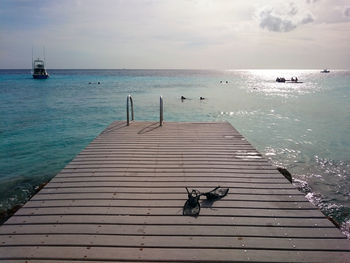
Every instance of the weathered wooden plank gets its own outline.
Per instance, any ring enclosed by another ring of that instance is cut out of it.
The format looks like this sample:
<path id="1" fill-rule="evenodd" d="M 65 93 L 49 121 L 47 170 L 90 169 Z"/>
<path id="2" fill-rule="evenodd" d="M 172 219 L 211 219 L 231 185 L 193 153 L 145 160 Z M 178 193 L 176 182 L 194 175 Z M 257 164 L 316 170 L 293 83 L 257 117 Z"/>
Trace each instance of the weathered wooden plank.
<path id="1" fill-rule="evenodd" d="M 126 161 L 135 162 L 139 161 L 159 162 L 166 163 L 170 162 L 203 163 L 208 162 L 220 164 L 221 163 L 226 163 L 243 164 L 255 162 L 258 163 L 268 163 L 270 162 L 266 159 L 256 155 L 239 155 L 230 157 L 224 156 L 215 156 L 217 155 L 198 157 L 200 156 L 181 156 L 183 155 L 175 156 L 164 156 L 160 157 L 147 155 L 134 155 L 132 154 L 128 155 L 124 155 L 120 154 L 119 156 L 112 155 L 100 157 L 89 155 L 82 156 L 78 159 L 73 159 L 70 164 L 75 164 L 94 163 L 92 162 L 101 163 L 113 163 L 121 161 Z"/>
<path id="2" fill-rule="evenodd" d="M 254 237 L 305 238 L 320 238 L 324 239 L 331 238 L 335 238 L 346 239 L 337 228 L 319 228 L 315 227 L 311 228 L 299 227 L 276 227 L 254 226 L 208 226 L 186 225 L 127 225 L 93 224 L 83 224 L 56 224 L 14 225 L 3 225 L 0 229 L 0 235 L 33 234 L 31 235 L 42 234 L 86 234 L 97 235 L 102 234 L 106 235 L 135 236 L 188 236 L 192 237 L 197 236 L 218 236 L 241 237 L 245 236 Z"/>
<path id="3" fill-rule="evenodd" d="M 66 168 L 60 172 L 63 173 L 86 172 L 92 173 L 90 172 L 98 173 L 102 172 L 117 173 L 123 173 L 127 172 L 134 173 L 164 173 L 162 174 L 169 173 L 188 173 L 186 174 L 195 173 L 204 173 L 202 174 L 210 173 L 214 173 L 216 172 L 222 174 L 227 173 L 231 174 L 232 173 L 254 173 L 260 174 L 263 170 L 266 173 L 274 172 L 276 170 L 267 168 L 263 169 L 259 169 L 261 170 L 246 168 L 247 169 L 237 168 L 224 168 L 220 169 L 206 168 L 208 169 L 200 168 L 180 168 L 182 167 L 167 169 L 168 168 L 147 167 L 143 168 L 139 167 L 125 167 L 121 168 L 119 167 L 111 168 L 97 167 L 95 168 L 74 168 L 70 169 Z"/>
<path id="4" fill-rule="evenodd" d="M 5 260 L 6 260 L 7 263 L 39 263 L 37 262 L 44 263 L 66 263 L 71 261 L 69 260 L 65 260 L 51 259 L 47 259 L 39 258 L 41 259 L 36 258 L 34 259 L 30 259 L 26 258 L 21 260 L 22 259 L 14 259 L 4 258 L 0 258 L 0 261 Z M 90 260 L 87 262 L 91 263 L 109 263 L 112 261 L 108 260 L 109 261 L 103 260 Z M 141 261 L 124 261 L 126 260 L 121 261 L 117 260 L 113 260 L 112 262 L 117 263 L 138 263 Z M 84 260 L 74 260 L 74 263 L 87 263 L 86 259 Z M 157 263 L 171 263 L 169 262 L 161 261 L 157 261 Z M 143 261 L 141 262 L 146 263 L 150 263 L 152 262 Z"/>
<path id="5" fill-rule="evenodd" d="M 165 260 L 175 262 L 217 262 L 218 256 L 221 261 L 237 262 L 248 261 L 273 262 L 279 262 L 283 261 L 292 262 L 348 262 L 349 252 L 313 251 L 302 251 L 295 249 L 285 251 L 277 250 L 260 250 L 254 249 L 250 250 L 244 249 L 218 249 L 214 252 L 210 249 L 206 248 L 200 249 L 193 249 L 149 248 L 132 248 L 110 247 L 73 247 L 61 247 L 57 246 L 49 247 L 44 247 L 26 246 L 19 249 L 15 247 L 10 247 L 0 248 L 0 255 L 8 254 L 6 258 L 17 259 L 38 258 L 60 260 L 64 259 L 69 260 L 111 260 L 115 261 L 119 260 L 126 261 L 138 260 L 149 261 L 155 261 L 159 262 Z M 3 255 L 0 259 L 4 259 Z"/>
<path id="6" fill-rule="evenodd" d="M 208 143 L 208 141 L 204 142 L 197 141 L 188 142 L 181 140 L 170 142 L 169 141 L 163 142 L 158 141 L 156 142 L 153 141 L 149 142 L 148 140 L 142 141 L 138 140 L 137 142 L 131 142 L 127 143 L 123 142 L 93 142 L 88 145 L 85 149 L 120 149 L 129 148 L 127 149 L 134 148 L 151 148 L 149 149 L 156 148 L 160 149 L 164 148 L 167 149 L 171 148 L 175 148 L 180 149 L 183 145 L 184 149 L 188 148 L 195 149 L 199 148 L 201 149 L 206 148 L 204 149 L 209 149 L 213 148 L 214 149 L 218 148 L 229 149 L 233 146 L 246 146 L 253 147 L 249 142 L 241 140 L 229 141 L 222 141 L 221 143 L 215 142 Z"/>
<path id="7" fill-rule="evenodd" d="M 119 193 L 113 191 L 104 193 L 94 192 L 85 193 L 79 192 L 69 193 L 65 192 L 53 191 L 42 191 L 31 198 L 32 201 L 40 200 L 98 200 L 103 199 L 108 201 L 111 200 L 175 200 L 183 200 L 188 197 L 183 193 L 179 194 L 173 193 L 156 194 L 150 193 L 146 194 L 138 193 L 139 194 L 131 193 Z M 302 195 L 261 195 L 233 193 L 229 193 L 222 201 L 249 201 L 272 202 L 310 202 Z"/>
<path id="8" fill-rule="evenodd" d="M 215 188 L 220 183 L 220 187 L 227 187 L 231 189 L 237 188 L 248 189 L 269 189 L 296 190 L 292 185 L 287 183 L 277 184 L 270 184 L 252 183 L 248 182 L 244 183 L 235 182 L 195 182 L 186 180 L 174 182 L 160 182 L 158 181 L 154 182 L 130 181 L 132 182 L 124 181 L 111 181 L 106 180 L 104 181 L 65 181 L 61 182 L 53 181 L 47 184 L 47 187 L 114 187 L 149 188 L 180 188 L 184 189 L 185 187 L 192 188 Z"/>
<path id="9" fill-rule="evenodd" d="M 110 160 L 99 160 L 79 161 L 73 161 L 66 167 L 85 167 L 83 166 L 89 167 L 89 166 L 93 167 L 103 165 L 107 167 L 114 167 L 117 165 L 121 166 L 128 165 L 163 165 L 167 165 L 172 166 L 178 164 L 183 164 L 184 166 L 188 166 L 193 165 L 194 167 L 198 166 L 202 167 L 203 166 L 220 166 L 227 167 L 225 166 L 231 167 L 235 165 L 248 166 L 252 166 L 254 167 L 258 165 L 261 166 L 267 166 L 272 167 L 266 160 L 254 160 L 254 159 L 243 161 L 238 160 L 234 161 L 215 161 L 205 160 L 203 161 L 199 160 L 191 161 L 187 161 L 183 159 L 173 160 L 162 160 L 156 159 L 152 160 L 148 159 L 144 160 L 140 159 L 134 160 L 130 158 L 129 159 L 108 161 Z"/>
<path id="10" fill-rule="evenodd" d="M 254 147 L 250 143 L 244 140 L 221 140 L 215 139 L 210 142 L 210 139 L 196 140 L 190 140 L 182 139 L 172 140 L 168 139 L 164 140 L 159 139 L 157 140 L 150 140 L 139 140 L 135 142 L 117 142 L 114 140 L 110 141 L 96 142 L 96 141 L 89 144 L 85 149 L 97 149 L 101 148 L 106 149 L 113 149 L 134 148 L 132 147 L 138 148 L 142 148 L 140 147 L 147 148 L 149 147 L 154 148 L 173 148 L 171 147 L 178 148 L 182 145 L 186 145 L 186 148 L 221 148 L 228 149 L 232 146 L 245 146 Z"/>
<path id="11" fill-rule="evenodd" d="M 249 144 L 237 144 L 230 146 L 231 145 L 219 146 L 170 146 L 164 145 L 142 146 L 143 145 L 137 146 L 130 146 L 126 145 L 111 147 L 113 146 L 104 146 L 106 147 L 98 146 L 91 147 L 89 146 L 82 151 L 87 152 L 96 152 L 105 151 L 109 152 L 114 151 L 122 152 L 123 150 L 132 151 L 142 150 L 162 152 L 163 151 L 167 152 L 172 151 L 176 152 L 197 151 L 205 151 L 203 152 L 212 151 L 222 151 L 226 152 L 226 151 L 230 152 L 234 149 L 254 149 L 253 152 L 256 153 L 258 152 Z"/>
<path id="12" fill-rule="evenodd" d="M 104 164 L 102 163 L 111 164 L 120 163 L 122 162 L 130 164 L 138 162 L 149 162 L 150 164 L 159 163 L 163 164 L 178 163 L 185 163 L 189 164 L 194 163 L 202 165 L 208 163 L 220 165 L 221 164 L 225 164 L 250 165 L 255 164 L 266 165 L 270 165 L 268 160 L 262 158 L 258 156 L 250 155 L 241 155 L 233 157 L 223 157 L 219 156 L 211 157 L 195 157 L 197 158 L 182 156 L 175 157 L 173 156 L 164 156 L 161 158 L 154 157 L 147 155 L 148 156 L 136 155 L 120 155 L 120 158 L 116 158 L 115 155 L 102 155 L 99 159 L 95 156 L 91 155 L 85 155 L 81 158 L 72 160 L 71 164 Z"/>
<path id="13" fill-rule="evenodd" d="M 108 186 L 102 187 L 52 187 L 48 184 L 45 188 L 40 191 L 43 193 L 59 193 L 57 192 L 66 193 L 76 193 L 80 192 L 89 193 L 127 193 L 131 194 L 144 193 L 148 193 L 156 195 L 171 194 L 184 194 L 186 197 L 186 192 L 185 188 L 148 188 L 126 187 L 119 187 L 115 186 L 107 187 Z M 292 195 L 303 196 L 305 195 L 295 189 L 272 189 L 248 188 L 242 188 L 230 187 L 230 194 L 234 194 L 269 195 Z M 202 192 L 207 192 L 213 189 L 213 187 L 195 187 Z"/>
<path id="14" fill-rule="evenodd" d="M 35 246 L 81 246 L 85 247 L 92 246 L 105 247 L 103 246 L 122 247 L 163 248 L 171 247 L 172 248 L 205 248 L 242 249 L 243 246 L 246 249 L 277 249 L 294 250 L 298 249 L 307 250 L 314 249 L 324 251 L 329 251 L 340 250 L 350 252 L 349 241 L 345 239 L 341 240 L 337 239 L 300 239 L 274 238 L 258 237 L 254 238 L 250 237 L 199 237 L 159 236 L 125 236 L 122 240 L 119 236 L 107 235 L 70 235 L 66 234 L 62 235 L 39 235 L 32 236 L 24 235 L 1 236 L 1 246 L 26 246 L 30 245 Z"/>
<path id="15" fill-rule="evenodd" d="M 273 171 L 262 171 L 259 173 L 255 171 L 251 173 L 241 173 L 234 171 L 229 173 L 223 172 L 213 173 L 213 171 L 209 171 L 201 173 L 194 171 L 181 171 L 183 170 L 164 172 L 160 172 L 152 170 L 146 171 L 133 171 L 131 168 L 127 169 L 117 170 L 118 168 L 113 171 L 101 171 L 97 169 L 91 170 L 82 171 L 78 169 L 69 171 L 63 170 L 56 176 L 53 180 L 65 178 L 95 178 L 99 180 L 104 177 L 109 180 L 113 178 L 117 179 L 122 178 L 131 178 L 130 179 L 138 178 L 138 180 L 146 179 L 155 180 L 153 179 L 166 178 L 170 182 L 174 180 L 183 179 L 189 179 L 200 180 L 201 177 L 205 179 L 201 181 L 205 181 L 209 180 L 213 181 L 220 180 L 228 180 L 241 182 L 250 181 L 254 181 L 254 179 L 258 179 L 261 182 L 266 182 L 265 180 L 269 181 L 270 179 L 271 183 L 279 181 L 285 183 L 290 183 L 280 174 L 276 173 L 272 170 Z"/>
<path id="16" fill-rule="evenodd" d="M 256 164 L 236 165 L 232 164 L 228 165 L 214 164 L 197 164 L 189 165 L 181 163 L 175 162 L 171 164 L 166 164 L 158 163 L 148 164 L 140 162 L 136 164 L 130 163 L 126 163 L 104 164 L 73 164 L 67 165 L 65 169 L 111 169 L 115 168 L 119 169 L 124 168 L 128 168 L 133 167 L 131 168 L 156 169 L 180 169 L 184 170 L 189 169 L 207 169 L 216 170 L 219 172 L 223 169 L 236 169 L 259 170 L 273 170 L 275 169 L 268 164 L 264 165 L 265 164 Z"/>
<path id="17" fill-rule="evenodd" d="M 205 177 L 207 176 L 211 176 L 215 174 L 222 176 L 235 175 L 237 174 L 242 175 L 251 175 L 258 176 L 277 175 L 280 177 L 282 175 L 276 171 L 278 170 L 258 170 L 244 169 L 246 170 L 238 169 L 232 169 L 220 170 L 212 171 L 211 169 L 203 170 L 205 169 L 187 170 L 175 170 L 175 169 L 164 171 L 164 169 L 148 169 L 146 170 L 138 169 L 132 168 L 125 169 L 125 168 L 117 170 L 118 169 L 106 170 L 97 169 L 90 171 L 92 170 L 76 169 L 64 169 L 58 174 L 75 174 L 79 175 L 84 174 L 90 174 L 103 175 L 101 174 L 109 175 L 114 174 L 118 175 L 122 174 L 129 175 L 127 174 L 136 175 L 156 175 L 167 174 L 167 176 L 175 176 L 180 174 L 187 175 L 196 175 L 201 174 Z"/>
<path id="18" fill-rule="evenodd" d="M 220 171 L 220 173 L 216 172 L 216 173 L 208 171 L 207 172 L 185 171 L 180 171 L 178 172 L 174 171 L 170 171 L 166 174 L 162 174 L 155 172 L 151 171 L 149 172 L 145 171 L 141 171 L 137 172 L 128 170 L 121 172 L 105 172 L 101 171 L 95 172 L 83 171 L 75 170 L 71 172 L 68 172 L 63 169 L 57 175 L 72 175 L 76 176 L 83 175 L 109 176 L 114 175 L 118 176 L 122 175 L 131 176 L 139 176 L 137 175 L 144 176 L 193 176 L 214 177 L 212 178 L 219 177 L 238 177 L 236 176 L 249 177 L 253 178 L 260 177 L 268 178 L 275 177 L 280 178 L 283 176 L 276 170 L 263 170 L 259 171 L 253 170 L 233 170 L 229 172 L 224 172 Z"/>
<path id="19" fill-rule="evenodd" d="M 183 207 L 186 199 L 180 200 L 114 200 L 76 200 L 52 200 L 38 201 L 32 200 L 27 203 L 23 206 L 27 208 L 48 207 L 75 207 L 73 206 L 90 207 L 100 206 L 102 207 L 106 206 L 111 207 L 166 207 L 179 208 Z M 214 209 L 217 208 L 242 208 L 273 209 L 317 209 L 311 203 L 307 202 L 268 202 L 246 201 L 239 201 L 223 200 L 214 202 L 210 202 L 206 200 L 202 200 L 200 203 L 202 208 L 210 207 Z"/>
<path id="20" fill-rule="evenodd" d="M 238 157 L 259 157 L 264 158 L 260 153 L 256 151 L 237 150 L 233 150 L 230 152 L 215 152 L 210 151 L 204 152 L 195 152 L 191 153 L 181 152 L 165 152 L 160 155 L 156 152 L 146 152 L 148 151 L 140 152 L 136 152 L 132 151 L 128 152 L 122 151 L 124 152 L 115 152 L 113 155 L 109 154 L 92 154 L 94 153 L 88 154 L 82 152 L 73 159 L 75 160 L 94 159 L 103 158 L 114 159 L 125 157 L 130 157 L 146 159 L 152 158 L 163 159 L 175 158 L 179 158 L 183 157 L 185 159 L 197 158 L 202 159 L 209 159 L 213 158 L 213 160 L 221 158 L 231 159 L 234 160 Z M 259 160 L 260 158 L 256 159 Z"/>
<path id="21" fill-rule="evenodd" d="M 171 177 L 167 176 L 108 176 L 76 176 L 73 175 L 69 176 L 57 176 L 51 180 L 51 183 L 79 182 L 83 181 L 86 182 L 106 182 L 110 181 L 115 182 L 166 182 L 170 183 L 175 182 L 184 182 L 199 183 L 203 181 L 203 177 L 197 176 L 198 177 L 186 176 Z M 288 184 L 290 183 L 284 179 L 286 178 L 263 178 L 237 177 L 239 178 L 231 177 L 225 178 L 219 177 L 208 177 L 204 179 L 207 182 L 214 182 L 219 184 L 228 183 L 242 183 L 265 184 Z"/>
<path id="22" fill-rule="evenodd" d="M 103 215 L 82 215 L 78 216 L 72 215 L 61 215 L 21 216 L 14 215 L 5 224 L 75 224 L 79 223 L 86 224 L 108 224 L 117 225 L 121 224 L 132 225 L 182 225 L 225 226 L 253 226 L 276 227 L 296 227 L 300 228 L 304 227 L 308 228 L 321 227 L 334 228 L 334 224 L 324 217 L 322 218 L 269 218 L 241 217 L 201 216 L 196 218 L 192 217 L 186 217 L 178 215 L 168 216 L 133 216 L 127 215 L 123 216 Z"/>
<path id="23" fill-rule="evenodd" d="M 204 149 L 187 149 L 181 150 L 181 148 L 175 149 L 159 149 L 157 148 L 153 149 L 149 149 L 141 148 L 139 149 L 124 149 L 123 151 L 120 149 L 114 149 L 97 150 L 99 149 L 93 150 L 84 150 L 80 153 L 81 155 L 96 154 L 102 154 L 109 155 L 117 153 L 135 153 L 139 154 L 144 153 L 142 154 L 153 153 L 165 154 L 168 153 L 183 153 L 187 154 L 202 153 L 207 153 L 209 149 L 202 148 Z M 243 151 L 248 151 L 253 155 L 257 155 L 258 153 L 254 148 L 246 146 L 247 147 L 236 146 L 238 147 L 231 147 L 230 149 L 226 150 L 216 149 L 218 150 L 210 150 L 211 154 L 223 153 L 227 154 L 231 154 L 235 153 L 240 156 L 240 151 L 245 150 Z"/>
<path id="24" fill-rule="evenodd" d="M 18 215 L 61 215 L 67 214 L 78 215 L 144 215 L 182 215 L 182 207 L 177 207 L 173 208 L 169 207 L 164 207 L 160 208 L 156 207 L 100 207 L 96 206 L 92 207 L 53 207 L 27 208 L 24 206 L 15 214 Z M 318 210 L 316 209 L 303 210 L 305 209 L 277 209 L 265 208 L 261 209 L 255 208 L 226 208 L 216 208 L 202 209 L 201 215 L 206 216 L 225 216 L 232 217 L 239 216 L 262 217 L 269 217 L 273 218 L 280 217 L 288 217 L 293 218 L 297 217 L 306 218 L 321 218 L 325 216 Z"/>

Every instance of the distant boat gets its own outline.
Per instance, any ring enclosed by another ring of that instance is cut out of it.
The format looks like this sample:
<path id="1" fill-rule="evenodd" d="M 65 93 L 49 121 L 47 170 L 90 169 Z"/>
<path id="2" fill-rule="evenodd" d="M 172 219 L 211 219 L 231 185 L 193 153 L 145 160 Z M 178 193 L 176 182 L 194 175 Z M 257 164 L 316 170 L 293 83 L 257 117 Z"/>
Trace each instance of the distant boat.
<path id="1" fill-rule="evenodd" d="M 286 79 L 283 77 L 277 77 L 276 80 L 276 82 L 280 82 L 284 83 L 288 82 L 286 83 L 302 83 L 304 82 L 298 81 L 298 78 L 297 77 L 293 77 L 290 79 Z"/>
<path id="2" fill-rule="evenodd" d="M 293 77 L 289 80 L 286 80 L 286 82 L 291 83 L 304 83 L 300 81 L 299 81 L 297 77 Z"/>
<path id="3" fill-rule="evenodd" d="M 45 64 L 44 60 L 42 60 L 38 58 L 39 59 L 37 59 L 33 61 L 32 70 L 32 75 L 34 79 L 47 79 L 49 76 L 45 68 Z"/>
<path id="4" fill-rule="evenodd" d="M 323 73 L 330 73 L 330 70 L 326 69 L 325 69 L 319 72 Z"/>
<path id="5" fill-rule="evenodd" d="M 43 47 L 43 55 L 44 59 L 37 58 L 35 61 L 33 58 L 33 47 L 32 50 L 32 75 L 34 79 L 47 79 L 49 76 L 45 68 L 45 47 Z"/>

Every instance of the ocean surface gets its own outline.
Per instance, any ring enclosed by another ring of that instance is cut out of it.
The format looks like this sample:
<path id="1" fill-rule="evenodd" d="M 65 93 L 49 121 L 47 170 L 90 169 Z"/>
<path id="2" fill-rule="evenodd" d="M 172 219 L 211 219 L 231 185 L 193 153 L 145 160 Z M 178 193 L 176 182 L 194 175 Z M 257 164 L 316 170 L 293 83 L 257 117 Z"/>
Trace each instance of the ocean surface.
<path id="1" fill-rule="evenodd" d="M 287 168 L 293 175 L 295 185 L 316 205 L 325 213 L 341 224 L 343 232 L 349 236 L 350 222 L 350 71 L 340 70 L 323 75 L 319 70 L 229 70 L 225 71 L 171 70 L 49 70 L 50 78 L 46 80 L 33 80 L 29 70 L 0 70 L 0 213 L 26 201 L 42 183 L 46 182 L 57 173 L 114 120 L 125 120 L 126 95 L 132 94 L 135 106 L 135 119 L 155 121 L 159 119 L 159 96 L 164 95 L 164 121 L 228 121 L 237 129 L 263 154 L 275 165 Z M 296 75 L 302 83 L 275 83 L 276 77 L 290 78 Z M 188 97 L 181 103 L 180 96 Z M 199 96 L 206 97 L 204 101 L 199 100 Z"/>

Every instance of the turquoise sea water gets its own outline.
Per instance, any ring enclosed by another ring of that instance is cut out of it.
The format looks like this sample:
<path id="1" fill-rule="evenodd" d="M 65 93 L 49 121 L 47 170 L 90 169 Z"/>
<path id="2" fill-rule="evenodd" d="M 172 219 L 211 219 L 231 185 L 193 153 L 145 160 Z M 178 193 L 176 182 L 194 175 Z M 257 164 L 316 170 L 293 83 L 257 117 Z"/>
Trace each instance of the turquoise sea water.
<path id="1" fill-rule="evenodd" d="M 317 70 L 244 70 L 222 71 L 170 70 L 49 70 L 51 77 L 46 80 L 35 80 L 31 78 L 29 70 L 0 70 L 0 212 L 26 201 L 38 185 L 50 179 L 60 170 L 113 120 L 125 120 L 126 95 L 133 94 L 136 120 L 158 120 L 159 108 L 159 94 L 164 96 L 164 121 L 228 121 L 235 127 L 262 153 L 275 165 L 285 167 L 294 175 L 295 183 L 314 204 L 320 207 L 322 211 L 341 223 L 345 233 L 349 233 L 350 219 L 350 71 L 333 71 L 328 74 L 322 74 Z M 302 83 L 275 83 L 276 76 L 292 77 L 297 76 Z M 190 99 L 181 102 L 182 95 Z M 200 95 L 208 99 L 199 101 Z"/>

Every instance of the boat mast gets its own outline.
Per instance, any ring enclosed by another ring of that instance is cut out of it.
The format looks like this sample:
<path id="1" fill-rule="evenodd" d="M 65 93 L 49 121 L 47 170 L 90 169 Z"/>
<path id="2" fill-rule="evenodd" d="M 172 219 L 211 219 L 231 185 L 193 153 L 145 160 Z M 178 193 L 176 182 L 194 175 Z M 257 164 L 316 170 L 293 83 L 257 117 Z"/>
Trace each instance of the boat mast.
<path id="1" fill-rule="evenodd" d="M 45 51 L 45 47 L 43 47 L 43 51 L 44 63 L 45 67 L 46 66 L 46 62 Z"/>
<path id="2" fill-rule="evenodd" d="M 34 65 L 33 52 L 33 45 L 32 47 L 32 71 L 34 71 Z"/>

